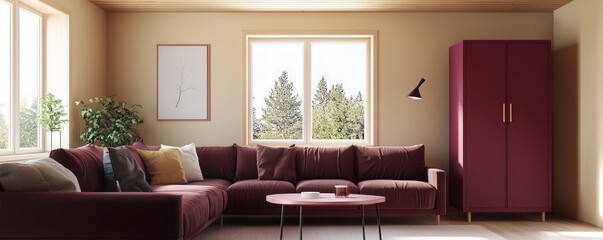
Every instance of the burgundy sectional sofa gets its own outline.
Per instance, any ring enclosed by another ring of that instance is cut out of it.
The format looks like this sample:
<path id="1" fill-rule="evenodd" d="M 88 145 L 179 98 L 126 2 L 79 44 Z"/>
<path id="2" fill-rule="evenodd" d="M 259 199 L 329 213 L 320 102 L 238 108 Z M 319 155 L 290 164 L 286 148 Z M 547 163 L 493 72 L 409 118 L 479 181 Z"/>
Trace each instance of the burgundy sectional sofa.
<path id="1" fill-rule="evenodd" d="M 355 146 L 333 147 L 295 147 L 293 170 L 287 180 L 258 180 L 257 148 L 233 145 L 225 147 L 197 147 L 199 162 L 205 180 L 181 185 L 164 185 L 152 186 L 153 193 L 104 192 L 102 148 L 89 145 L 74 149 L 56 149 L 49 155 L 72 171 L 78 179 L 82 193 L 48 192 L 29 193 L 21 192 L 4 192 L 0 194 L 0 238 L 36 238 L 79 239 L 84 238 L 107 239 L 191 239 L 210 224 L 224 215 L 278 215 L 280 207 L 265 202 L 265 196 L 269 194 L 308 191 L 334 192 L 334 185 L 348 185 L 350 193 L 372 194 L 385 196 L 387 201 L 379 206 L 382 214 L 417 214 L 434 215 L 439 224 L 439 216 L 446 213 L 446 176 L 443 170 L 424 166 L 424 145 L 404 147 L 371 147 Z M 135 144 L 130 147 L 134 157 L 144 171 L 144 165 L 133 148 L 152 150 L 158 147 Z M 358 213 L 357 209 L 320 209 L 320 213 L 328 212 L 334 214 Z"/>

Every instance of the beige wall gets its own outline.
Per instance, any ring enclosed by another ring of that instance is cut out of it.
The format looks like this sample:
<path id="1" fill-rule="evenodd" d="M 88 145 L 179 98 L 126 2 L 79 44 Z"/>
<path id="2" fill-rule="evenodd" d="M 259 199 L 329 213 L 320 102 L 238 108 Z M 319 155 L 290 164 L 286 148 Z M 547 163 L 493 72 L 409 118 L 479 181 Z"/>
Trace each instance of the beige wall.
<path id="1" fill-rule="evenodd" d="M 603 27 L 603 1 L 587 0 L 575 0 L 554 12 L 554 94 L 555 98 L 554 119 L 554 157 L 555 175 L 554 190 L 554 211 L 576 219 L 603 227 L 603 78 Z"/>
<path id="2" fill-rule="evenodd" d="M 405 145 L 423 143 L 427 146 L 427 164 L 447 169 L 448 162 L 448 47 L 461 39 L 553 39 L 552 13 L 327 13 L 289 13 L 285 14 L 265 13 L 108 13 L 108 32 L 108 94 L 116 94 L 127 103 L 144 105 L 141 113 L 146 121 L 140 128 L 146 144 L 170 144 L 179 145 L 193 142 L 199 145 L 224 145 L 244 142 L 243 129 L 244 88 L 243 71 L 243 31 L 254 30 L 375 30 L 379 32 L 378 51 L 378 86 L 377 91 L 378 145 Z M 211 43 L 211 122 L 156 122 L 156 44 L 195 43 Z M 405 98 L 422 76 L 427 80 L 421 89 L 424 99 L 420 101 L 409 100 Z"/>
<path id="3" fill-rule="evenodd" d="M 80 109 L 75 106 L 74 102 L 77 100 L 86 100 L 93 97 L 106 95 L 106 80 L 107 70 L 106 65 L 107 47 L 107 40 L 106 13 L 102 10 L 88 1 L 74 0 L 45 0 L 46 3 L 53 6 L 69 15 L 70 30 L 70 85 L 69 89 L 70 95 L 69 103 L 70 137 L 69 146 L 74 147 L 81 146 L 82 142 L 79 139 L 79 135 L 84 129 L 80 113 Z"/>

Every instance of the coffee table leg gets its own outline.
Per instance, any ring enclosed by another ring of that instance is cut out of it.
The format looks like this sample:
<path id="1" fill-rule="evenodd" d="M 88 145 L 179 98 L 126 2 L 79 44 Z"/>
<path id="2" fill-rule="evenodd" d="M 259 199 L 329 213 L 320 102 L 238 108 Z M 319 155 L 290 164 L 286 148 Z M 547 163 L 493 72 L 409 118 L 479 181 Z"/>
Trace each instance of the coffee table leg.
<path id="1" fill-rule="evenodd" d="M 362 219 L 362 226 L 363 240 L 367 239 L 366 238 L 365 235 L 365 220 L 364 205 L 361 205 Z"/>
<path id="2" fill-rule="evenodd" d="M 300 226 L 299 224 L 299 230 L 300 240 L 302 240 L 302 231 L 303 227 L 302 214 L 302 208 L 304 207 L 300 206 L 299 208 L 300 208 L 299 222 Z"/>
<path id="3" fill-rule="evenodd" d="M 379 239 L 382 240 L 381 226 L 380 221 L 380 214 L 378 204 L 374 204 L 376 205 L 377 219 L 379 234 Z"/>
<path id="4" fill-rule="evenodd" d="M 280 228 L 280 240 L 284 239 L 283 238 L 283 231 L 284 215 L 284 205 L 281 205 L 281 211 Z"/>

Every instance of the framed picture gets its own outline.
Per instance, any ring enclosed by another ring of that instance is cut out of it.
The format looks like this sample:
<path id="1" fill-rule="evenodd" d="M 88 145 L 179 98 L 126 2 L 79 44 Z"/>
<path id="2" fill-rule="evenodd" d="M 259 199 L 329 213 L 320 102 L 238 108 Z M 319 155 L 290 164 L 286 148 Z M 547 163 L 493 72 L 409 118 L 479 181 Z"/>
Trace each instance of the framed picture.
<path id="1" fill-rule="evenodd" d="M 210 44 L 157 44 L 157 120 L 185 120 L 210 121 Z"/>

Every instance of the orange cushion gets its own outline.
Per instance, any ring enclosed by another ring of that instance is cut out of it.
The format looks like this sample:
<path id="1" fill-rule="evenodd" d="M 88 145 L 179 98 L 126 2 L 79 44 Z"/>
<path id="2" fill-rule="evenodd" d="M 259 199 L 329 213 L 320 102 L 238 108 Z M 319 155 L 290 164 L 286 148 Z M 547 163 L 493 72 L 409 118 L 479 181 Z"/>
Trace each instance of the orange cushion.
<path id="1" fill-rule="evenodd" d="M 174 149 L 162 149 L 158 151 L 137 150 L 137 151 L 143 160 L 148 171 L 152 178 L 151 185 L 178 184 L 188 183 L 187 182 L 180 158 L 180 153 L 179 149 L 172 148 Z"/>

